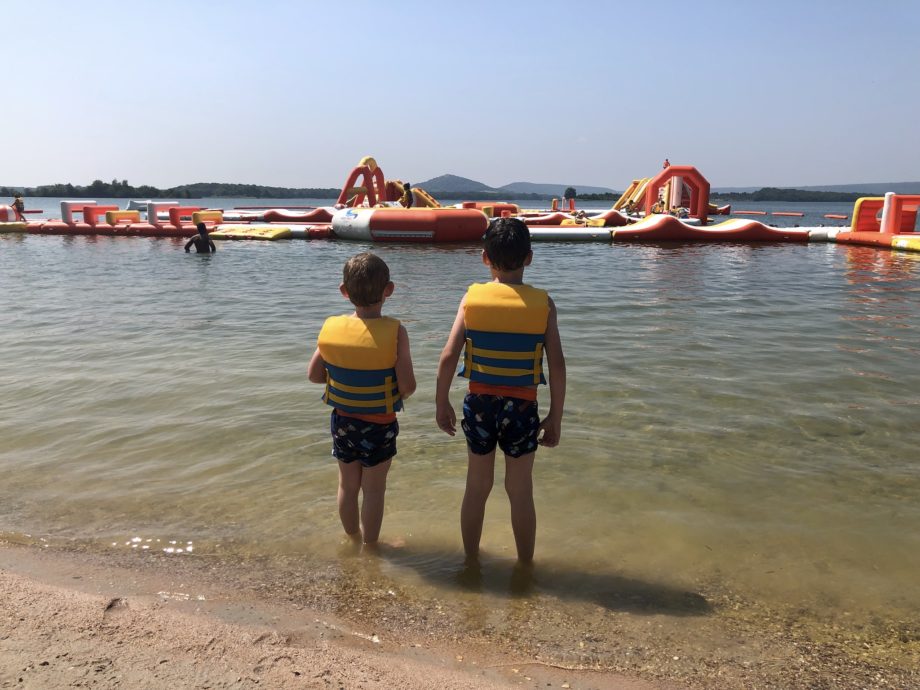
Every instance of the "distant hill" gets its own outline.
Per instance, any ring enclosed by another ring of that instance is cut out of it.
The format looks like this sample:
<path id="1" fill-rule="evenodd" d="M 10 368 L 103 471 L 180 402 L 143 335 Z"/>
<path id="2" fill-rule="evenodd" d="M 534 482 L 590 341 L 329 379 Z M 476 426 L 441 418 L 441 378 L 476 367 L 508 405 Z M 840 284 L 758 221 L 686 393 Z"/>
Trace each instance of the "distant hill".
<path id="1" fill-rule="evenodd" d="M 475 192 L 479 194 L 493 194 L 497 196 L 520 195 L 561 196 L 566 188 L 570 186 L 574 187 L 578 193 L 613 193 L 612 189 L 604 187 L 568 184 L 556 184 L 521 182 L 515 182 L 495 188 L 475 180 L 450 174 L 446 174 L 431 179 L 413 184 L 435 195 L 451 195 Z"/>
<path id="2" fill-rule="evenodd" d="M 514 182 L 498 188 L 500 191 L 527 193 L 545 194 L 561 196 L 566 188 L 570 186 L 576 189 L 578 194 L 597 194 L 612 193 L 615 191 L 610 188 L 585 185 L 571 184 L 554 184 L 523 182 Z"/>
<path id="3" fill-rule="evenodd" d="M 474 180 L 450 174 L 446 174 L 418 183 L 413 183 L 414 186 L 420 187 L 432 194 L 464 192 L 472 191 L 483 192 L 497 191 L 485 184 Z"/>

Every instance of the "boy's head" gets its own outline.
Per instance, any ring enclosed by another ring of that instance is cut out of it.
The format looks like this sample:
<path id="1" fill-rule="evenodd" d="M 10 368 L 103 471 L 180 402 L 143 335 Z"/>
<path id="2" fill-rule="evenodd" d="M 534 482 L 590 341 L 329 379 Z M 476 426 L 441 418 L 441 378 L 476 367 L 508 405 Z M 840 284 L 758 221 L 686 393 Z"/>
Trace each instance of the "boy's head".
<path id="1" fill-rule="evenodd" d="M 205 223 L 199 222 L 196 227 L 198 232 L 200 236 L 207 238 L 208 236 L 208 232 Z"/>
<path id="2" fill-rule="evenodd" d="M 344 265 L 342 291 L 355 306 L 371 306 L 381 302 L 392 293 L 393 289 L 387 264 L 376 255 L 366 252 L 351 257 Z"/>
<path id="3" fill-rule="evenodd" d="M 510 271 L 519 269 L 529 264 L 531 256 L 531 244 L 529 230 L 525 223 L 519 219 L 508 217 L 491 219 L 484 237 L 484 253 L 491 267 L 501 271 Z"/>

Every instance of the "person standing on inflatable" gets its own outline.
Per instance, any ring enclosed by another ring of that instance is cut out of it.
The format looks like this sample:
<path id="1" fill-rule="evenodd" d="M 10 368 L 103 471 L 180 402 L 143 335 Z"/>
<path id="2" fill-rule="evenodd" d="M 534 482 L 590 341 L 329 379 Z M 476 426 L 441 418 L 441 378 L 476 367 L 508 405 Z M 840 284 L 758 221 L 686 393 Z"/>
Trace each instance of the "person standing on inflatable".
<path id="1" fill-rule="evenodd" d="M 399 430 L 396 414 L 416 388 L 407 331 L 398 319 L 382 316 L 382 305 L 395 289 L 386 263 L 374 254 L 362 253 L 349 259 L 344 266 L 340 292 L 356 307 L 352 314 L 327 318 L 319 333 L 317 347 L 308 365 L 308 378 L 312 383 L 325 383 L 324 402 L 334 408 L 331 414 L 332 454 L 337 458 L 339 467 L 338 512 L 345 532 L 354 541 L 372 547 L 377 543 L 382 523 L 387 475 L 393 458 L 397 453 L 396 442 Z M 360 511 L 358 507 L 359 491 L 363 494 Z"/>
<path id="2" fill-rule="evenodd" d="M 194 245 L 197 253 L 207 253 L 216 252 L 216 246 L 210 238 L 205 223 L 197 223 L 198 235 L 192 237 L 185 245 L 185 252 L 190 252 L 190 248 Z"/>
<path id="3" fill-rule="evenodd" d="M 456 416 L 449 399 L 450 386 L 462 348 L 466 347 L 463 366 L 458 375 L 471 380 L 464 400 L 462 427 L 467 440 L 468 464 L 466 487 L 461 510 L 461 531 L 467 559 L 475 560 L 478 556 L 486 502 L 493 486 L 496 444 L 505 454 L 505 487 L 511 504 L 511 520 L 520 564 L 530 564 L 535 549 L 536 515 L 533 498 L 532 471 L 537 446 L 554 447 L 559 443 L 566 386 L 566 367 L 558 328 L 556 307 L 546 291 L 523 284 L 523 273 L 532 260 L 529 230 L 523 222 L 514 218 L 493 218 L 485 234 L 482 261 L 491 270 L 492 282 L 472 284 L 462 299 L 449 337 L 439 359 L 436 395 L 436 420 L 439 428 L 452 437 L 456 431 Z M 546 382 L 543 372 L 543 352 L 548 360 L 550 395 L 549 413 L 541 422 L 538 415 L 537 385 Z"/>
<path id="4" fill-rule="evenodd" d="M 663 164 L 662 168 L 665 169 L 671 166 L 668 158 L 666 158 L 663 163 Z"/>
<path id="5" fill-rule="evenodd" d="M 12 205 L 15 215 L 15 219 L 18 221 L 26 221 L 24 213 L 25 209 L 24 200 L 23 202 L 22 194 L 16 193 Z"/>
<path id="6" fill-rule="evenodd" d="M 406 182 L 404 185 L 404 191 L 403 195 L 400 200 L 401 205 L 407 208 L 411 208 L 413 204 L 414 199 L 413 194 L 410 183 Z"/>

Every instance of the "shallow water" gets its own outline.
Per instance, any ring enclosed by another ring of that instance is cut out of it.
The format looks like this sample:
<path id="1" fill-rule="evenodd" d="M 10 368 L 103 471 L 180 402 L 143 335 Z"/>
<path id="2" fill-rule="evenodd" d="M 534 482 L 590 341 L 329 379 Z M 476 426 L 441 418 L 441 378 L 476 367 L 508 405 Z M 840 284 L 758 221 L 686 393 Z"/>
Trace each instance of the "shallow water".
<path id="1" fill-rule="evenodd" d="M 716 588 L 767 606 L 801 607 L 832 618 L 842 608 L 884 620 L 902 619 L 920 603 L 920 382 L 917 329 L 920 318 L 920 256 L 829 244 L 802 246 L 635 246 L 540 244 L 527 279 L 550 290 L 557 304 L 570 381 L 561 447 L 538 452 L 535 477 L 539 524 L 537 559 L 547 567 L 541 584 L 560 610 L 579 602 L 610 603 L 611 588 L 655 585 L 659 599 Z M 264 568 L 293 558 L 318 567 L 341 564 L 341 530 L 335 510 L 336 465 L 329 455 L 328 412 L 319 399 L 322 389 L 306 382 L 305 367 L 324 317 L 348 310 L 337 289 L 344 260 L 367 245 L 326 241 L 221 243 L 215 256 L 185 255 L 178 240 L 0 235 L 0 471 L 0 531 L 57 541 L 76 540 L 94 550 L 171 549 L 260 560 Z M 486 278 L 477 247 L 373 246 L 388 263 L 397 287 L 384 312 L 401 318 L 409 330 L 419 388 L 400 420 L 399 452 L 391 472 L 382 538 L 405 546 L 384 564 L 388 577 L 423 597 L 446 596 L 460 565 L 458 516 L 465 475 L 465 444 L 440 433 L 432 421 L 436 361 L 466 284 Z M 482 544 L 495 563 L 511 563 L 513 546 L 499 462 Z M 691 598 L 661 611 L 695 615 L 707 608 Z M 460 408 L 462 384 L 456 383 L 452 401 Z"/>

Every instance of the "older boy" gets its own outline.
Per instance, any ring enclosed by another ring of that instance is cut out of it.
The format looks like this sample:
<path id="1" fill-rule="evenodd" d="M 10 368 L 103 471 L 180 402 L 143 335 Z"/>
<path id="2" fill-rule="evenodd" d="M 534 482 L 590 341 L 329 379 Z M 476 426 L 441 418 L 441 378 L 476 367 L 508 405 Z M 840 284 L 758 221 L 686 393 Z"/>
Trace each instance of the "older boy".
<path id="1" fill-rule="evenodd" d="M 462 426 L 468 445 L 468 474 L 461 512 L 461 529 L 466 556 L 473 559 L 478 555 L 486 502 L 493 486 L 496 445 L 504 452 L 506 464 L 505 487 L 510 500 L 512 526 L 520 563 L 531 563 L 535 547 L 536 519 L 532 486 L 532 470 L 537 444 L 552 448 L 559 443 L 566 385 L 566 371 L 554 304 L 546 292 L 523 283 L 524 270 L 532 261 L 529 231 L 525 223 L 513 218 L 492 219 L 485 235 L 482 260 L 491 272 L 492 282 L 472 285 L 461 301 L 452 329 L 439 361 L 436 397 L 436 419 L 439 427 L 452 437 L 456 431 L 456 416 L 449 400 L 450 383 L 461 352 L 465 345 L 464 366 L 458 375 L 470 379 L 469 390 L 464 400 Z M 543 351 L 547 354 L 550 389 L 549 415 L 540 423 L 537 405 L 537 384 L 546 383 L 542 370 Z"/>
<path id="2" fill-rule="evenodd" d="M 308 377 L 311 382 L 326 384 L 323 401 L 333 407 L 331 422 L 334 455 L 339 461 L 338 511 L 347 536 L 366 545 L 376 545 L 382 523 L 387 474 L 396 451 L 396 438 L 399 431 L 396 414 L 416 388 L 407 332 L 397 319 L 381 316 L 383 302 L 395 291 L 386 263 L 376 255 L 363 253 L 350 258 L 345 264 L 340 292 L 356 306 L 353 314 L 327 318 L 320 332 L 317 347 L 308 366 Z M 359 514 L 358 491 L 364 493 Z"/>

